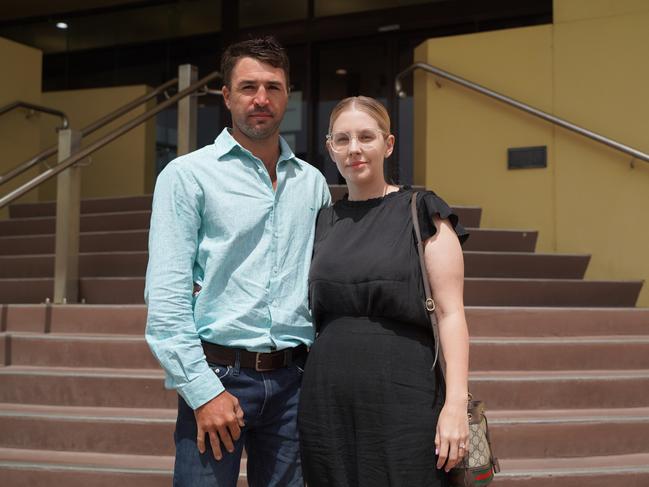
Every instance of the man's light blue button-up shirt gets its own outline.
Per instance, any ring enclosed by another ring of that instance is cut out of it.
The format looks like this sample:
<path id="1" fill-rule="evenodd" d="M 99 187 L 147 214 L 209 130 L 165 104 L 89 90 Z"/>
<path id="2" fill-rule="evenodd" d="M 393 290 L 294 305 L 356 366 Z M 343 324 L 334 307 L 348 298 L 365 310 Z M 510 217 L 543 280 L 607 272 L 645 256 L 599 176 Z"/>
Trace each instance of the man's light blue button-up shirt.
<path id="1" fill-rule="evenodd" d="M 208 366 L 201 345 L 201 340 L 227 346 L 262 352 L 313 343 L 314 333 L 307 298 L 307 280 L 313 245 L 316 215 L 321 208 L 330 205 L 330 194 L 325 179 L 318 170 L 296 157 L 284 140 L 280 139 L 281 152 L 277 164 L 277 186 L 274 190 L 268 173 L 261 160 L 237 143 L 225 128 L 213 144 L 172 161 L 159 175 L 154 193 L 149 240 L 149 252 L 145 296 L 148 306 L 146 337 L 148 344 L 166 372 L 168 387 L 176 389 L 192 408 L 197 408 L 225 390 L 216 375 Z M 194 281 L 203 288 L 195 297 L 192 293 Z"/>

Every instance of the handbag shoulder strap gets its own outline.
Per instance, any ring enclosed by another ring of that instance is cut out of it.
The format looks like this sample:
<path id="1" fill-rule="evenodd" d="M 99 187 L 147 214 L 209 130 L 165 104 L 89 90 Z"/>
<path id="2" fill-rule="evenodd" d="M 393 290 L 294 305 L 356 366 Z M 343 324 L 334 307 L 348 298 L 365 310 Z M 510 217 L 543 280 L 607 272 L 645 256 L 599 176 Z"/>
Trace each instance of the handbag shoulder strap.
<path id="1" fill-rule="evenodd" d="M 425 294 L 425 307 L 428 314 L 434 338 L 434 345 L 435 349 L 433 369 L 437 363 L 440 356 L 440 345 L 438 325 L 435 313 L 435 302 L 433 298 L 427 271 L 425 266 L 424 249 L 421 234 L 417 209 L 417 198 L 418 192 L 413 192 L 411 199 L 411 215 L 415 233 L 418 254 Z M 440 360 L 440 366 L 443 376 L 445 375 L 443 360 Z"/>

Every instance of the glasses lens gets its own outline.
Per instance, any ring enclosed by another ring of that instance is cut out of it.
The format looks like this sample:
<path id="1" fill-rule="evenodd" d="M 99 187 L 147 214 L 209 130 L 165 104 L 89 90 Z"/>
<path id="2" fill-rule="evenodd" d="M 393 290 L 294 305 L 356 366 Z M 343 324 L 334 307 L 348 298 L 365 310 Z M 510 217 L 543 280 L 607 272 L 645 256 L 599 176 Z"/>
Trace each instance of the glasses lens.
<path id="1" fill-rule="evenodd" d="M 346 132 L 338 132 L 331 134 L 330 140 L 334 150 L 339 151 L 343 151 L 348 149 L 353 138 L 355 138 L 359 144 L 367 148 L 371 147 L 380 136 L 380 132 L 372 129 L 365 129 L 352 136 Z"/>
<path id="2" fill-rule="evenodd" d="M 348 134 L 343 132 L 333 133 L 331 139 L 333 147 L 337 150 L 341 150 L 347 148 L 349 144 L 350 138 Z"/>
<path id="3" fill-rule="evenodd" d="M 362 144 L 366 144 L 368 145 L 374 143 L 378 137 L 378 133 L 375 131 L 370 129 L 366 129 L 362 131 L 357 135 L 358 141 Z"/>

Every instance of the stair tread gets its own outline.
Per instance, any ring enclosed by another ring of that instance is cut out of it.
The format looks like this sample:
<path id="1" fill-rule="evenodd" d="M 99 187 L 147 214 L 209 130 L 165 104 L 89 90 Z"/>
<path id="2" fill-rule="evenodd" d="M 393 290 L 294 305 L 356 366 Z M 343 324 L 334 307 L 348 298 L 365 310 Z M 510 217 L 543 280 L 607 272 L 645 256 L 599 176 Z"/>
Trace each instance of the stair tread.
<path id="1" fill-rule="evenodd" d="M 149 233 L 148 227 L 147 229 L 118 230 L 94 231 L 80 232 L 81 235 L 109 235 L 116 234 L 121 235 Z M 34 234 L 16 235 L 0 236 L 0 239 L 20 239 L 42 237 L 55 237 L 55 233 L 44 233 L 42 234 Z"/>
<path id="2" fill-rule="evenodd" d="M 644 335 L 599 335 L 587 336 L 583 335 L 571 337 L 556 336 L 540 337 L 516 336 L 482 336 L 470 337 L 470 343 L 478 345 L 550 345 L 554 346 L 569 345 L 579 345 L 636 344 L 649 344 L 649 328 L 648 333 Z M 109 342 L 118 342 L 122 341 L 135 342 L 145 342 L 144 335 L 104 333 L 72 333 L 56 332 L 50 333 L 15 331 L 0 332 L 0 336 L 10 334 L 13 338 L 50 341 L 94 341 L 99 340 Z"/>
<path id="3" fill-rule="evenodd" d="M 561 313 L 587 312 L 604 313 L 611 312 L 616 314 L 623 313 L 646 314 L 649 319 L 649 307 L 561 307 L 519 306 L 465 306 L 465 311 L 486 312 L 493 314 L 507 314 L 513 311 L 517 312 L 536 312 L 544 314 L 553 313 Z M 119 310 L 123 308 L 134 309 L 146 309 L 146 304 L 69 304 L 65 305 L 51 305 L 52 308 L 77 309 L 96 309 L 105 308 L 113 310 Z M 45 308 L 45 304 L 18 303 L 6 305 L 15 308 L 21 308 L 32 309 Z"/>
<path id="4" fill-rule="evenodd" d="M 613 455 L 587 457 L 553 458 L 537 458 L 499 459 L 502 470 L 496 478 L 512 477 L 523 475 L 533 477 L 579 474 L 586 475 L 598 475 L 603 473 L 624 472 L 649 472 L 649 453 L 633 453 L 635 454 Z"/>
<path id="5" fill-rule="evenodd" d="M 470 379 L 474 381 L 485 380 L 502 380 L 500 381 L 513 380 L 586 380 L 640 378 L 649 378 L 649 369 L 627 369 L 623 370 L 557 370 L 545 371 L 541 370 L 529 371 L 470 371 Z"/>
<path id="6" fill-rule="evenodd" d="M 177 410 L 173 409 L 161 409 L 118 407 L 94 407 L 4 403 L 0 403 L 0 415 L 9 416 L 55 418 L 79 420 L 83 419 L 104 420 L 122 420 L 162 422 L 175 422 Z M 558 409 L 544 410 L 488 410 L 489 423 L 495 425 L 502 424 L 535 423 L 540 424 L 557 423 L 627 422 L 649 422 L 649 407 L 629 408 Z"/>
<path id="7" fill-rule="evenodd" d="M 81 218 L 99 216 L 104 217 L 114 215 L 129 215 L 150 214 L 152 210 L 133 210 L 115 211 L 86 213 L 86 212 L 81 213 Z M 24 221 L 28 222 L 47 221 L 51 221 L 56 219 L 56 215 L 41 215 L 37 216 L 29 216 L 13 217 L 1 221 L 10 222 L 17 222 Z"/>
<path id="8" fill-rule="evenodd" d="M 576 423 L 627 422 L 649 422 L 649 407 L 636 407 L 634 408 L 608 408 L 586 409 L 517 410 L 488 410 L 488 417 L 490 425 L 501 424 L 520 424 Z"/>
<path id="9" fill-rule="evenodd" d="M 618 313 L 645 313 L 649 318 L 649 307 L 590 307 L 586 306 L 582 307 L 568 306 L 564 307 L 554 306 L 543 307 L 537 306 L 522 306 L 518 307 L 508 306 L 489 306 L 469 305 L 464 307 L 466 311 L 485 312 L 492 314 L 507 314 L 513 311 L 518 313 L 523 312 L 537 312 L 542 314 L 553 313 L 565 314 L 566 313 L 586 313 L 590 312 L 603 313 L 607 312 Z"/>
<path id="10" fill-rule="evenodd" d="M 589 336 L 581 335 L 573 337 L 552 336 L 544 337 L 530 337 L 524 336 L 516 337 L 510 336 L 504 337 L 496 336 L 492 337 L 488 336 L 471 337 L 470 342 L 474 344 L 507 345 L 521 345 L 532 344 L 537 345 L 546 344 L 554 346 L 569 345 L 620 344 L 631 344 L 644 343 L 649 344 L 649 328 L 647 335 L 599 335 Z"/>
<path id="11" fill-rule="evenodd" d="M 557 283 L 566 284 L 570 283 L 575 284 L 579 283 L 596 284 L 642 284 L 644 280 L 635 280 L 631 279 L 623 280 L 604 280 L 606 279 L 593 280 L 562 278 L 514 278 L 496 277 L 492 278 L 484 277 L 469 277 L 464 279 L 467 281 L 507 282 L 522 283 L 528 282 L 541 283 Z M 99 277 L 94 277 L 90 276 L 79 278 L 83 280 L 144 280 L 144 276 L 139 276 L 125 277 L 121 276 Z M 53 280 L 53 277 L 26 277 L 22 278 L 0 278 L 0 281 L 34 281 Z"/>
<path id="12" fill-rule="evenodd" d="M 463 254 L 474 255 L 497 256 L 512 256 L 521 257 L 532 256 L 555 257 L 576 257 L 585 258 L 590 257 L 590 254 L 582 253 L 557 253 L 535 252 L 530 252 L 522 251 L 518 252 L 510 251 L 488 251 L 468 250 L 464 250 Z M 485 228 L 480 230 L 486 230 Z"/>
<path id="13" fill-rule="evenodd" d="M 63 367 L 41 366 L 11 365 L 4 367 L 0 367 L 0 375 L 18 374 L 31 375 L 56 376 L 69 376 L 78 377 L 83 376 L 90 377 L 95 376 L 121 378 L 134 378 L 155 379 L 164 377 L 162 370 L 152 369 L 128 369 L 79 367 Z"/>
<path id="14" fill-rule="evenodd" d="M 153 471 L 171 475 L 174 460 L 173 456 L 102 453 L 69 451 L 35 450 L 5 448 L 0 448 L 0 466 L 16 465 L 33 466 L 49 466 L 61 468 L 68 468 L 91 469 L 95 472 L 108 469 L 113 470 L 144 471 L 148 472 Z"/>
<path id="15" fill-rule="evenodd" d="M 516 283 L 531 282 L 545 282 L 576 283 L 629 283 L 642 284 L 644 281 L 640 279 L 622 279 L 618 280 L 596 279 L 590 279 L 552 278 L 520 278 L 498 277 L 466 277 L 465 281 L 512 282 Z"/>
<path id="16" fill-rule="evenodd" d="M 16 338 L 34 339 L 52 341 L 63 341 L 74 340 L 81 341 L 86 340 L 90 341 L 94 340 L 111 341 L 145 342 L 144 335 L 101 333 L 49 333 L 8 331 L 0 334 L 6 334 Z"/>
<path id="17" fill-rule="evenodd" d="M 144 250 L 137 250 L 129 251 L 118 250 L 114 251 L 102 251 L 84 252 L 80 252 L 78 256 L 111 256 L 134 255 L 148 255 L 148 251 Z M 7 255 L 0 255 L 0 259 L 10 259 L 14 260 L 18 259 L 49 258 L 54 258 L 55 254 L 53 253 L 45 253 L 41 254 L 29 254 Z"/>
<path id="18" fill-rule="evenodd" d="M 537 230 L 533 229 L 523 229 L 501 228 L 495 228 L 473 227 L 466 227 L 466 229 L 469 233 L 474 232 L 482 232 L 486 233 L 495 232 L 518 233 L 537 233 Z"/>
<path id="19" fill-rule="evenodd" d="M 99 421 L 104 420 L 112 420 L 146 422 L 162 422 L 175 423 L 177 411 L 173 409 L 127 408 L 129 407 L 100 407 L 66 406 L 10 403 L 0 403 L 0 416 L 13 416 L 70 419 L 76 420 L 87 419 Z"/>

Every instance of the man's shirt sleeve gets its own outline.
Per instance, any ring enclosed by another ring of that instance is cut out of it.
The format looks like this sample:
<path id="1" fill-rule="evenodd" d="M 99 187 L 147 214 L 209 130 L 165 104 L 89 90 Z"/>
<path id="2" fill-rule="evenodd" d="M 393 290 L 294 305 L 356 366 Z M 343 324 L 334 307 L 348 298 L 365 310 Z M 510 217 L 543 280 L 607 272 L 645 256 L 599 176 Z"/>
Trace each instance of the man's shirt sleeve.
<path id="1" fill-rule="evenodd" d="M 149 258 L 146 282 L 145 297 L 148 307 L 146 339 L 153 353 L 165 371 L 168 378 L 177 391 L 194 410 L 222 392 L 224 387 L 207 363 L 195 325 L 193 313 L 193 268 L 198 246 L 203 200 L 203 194 L 200 187 L 186 169 L 172 162 L 159 175 L 154 193 L 149 238 Z"/>
<path id="2" fill-rule="evenodd" d="M 320 179 L 321 181 L 321 185 L 323 186 L 322 191 L 322 195 L 321 208 L 326 208 L 332 205 L 332 200 L 331 195 L 329 187 L 325 178 L 321 175 Z"/>

